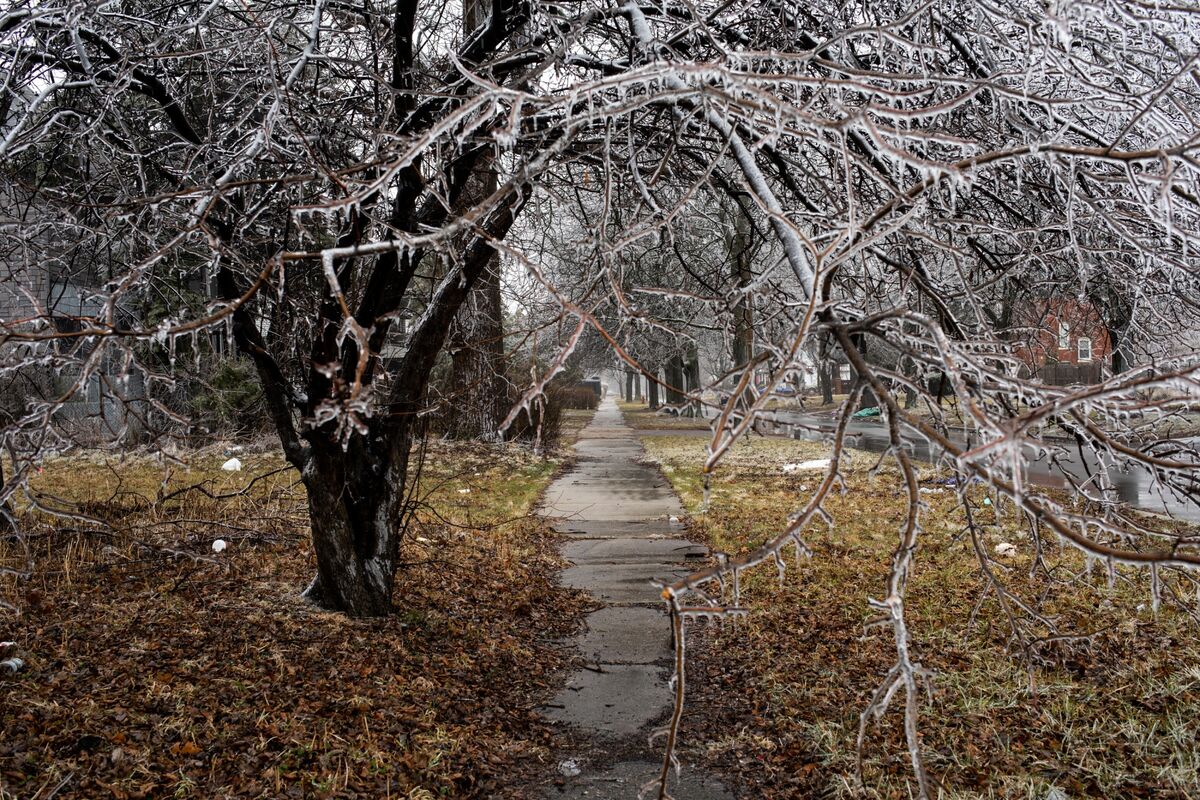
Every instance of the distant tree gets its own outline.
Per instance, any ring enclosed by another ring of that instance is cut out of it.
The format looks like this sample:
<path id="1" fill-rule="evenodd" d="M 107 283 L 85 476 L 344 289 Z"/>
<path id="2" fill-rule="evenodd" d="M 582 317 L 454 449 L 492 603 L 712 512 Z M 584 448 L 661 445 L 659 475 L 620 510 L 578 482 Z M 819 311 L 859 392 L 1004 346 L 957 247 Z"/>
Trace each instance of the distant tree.
<path id="1" fill-rule="evenodd" d="M 500 258 L 494 253 L 486 268 L 481 271 L 456 317 L 449 336 L 451 367 L 449 392 L 448 431 L 454 438 L 495 440 L 502 435 L 501 427 L 511 403 L 505 357 Z M 465 209 L 484 201 L 497 189 L 497 173 L 491 156 L 484 156 L 474 170 L 474 175 L 467 180 L 461 204 Z M 466 0 L 464 4 L 463 25 L 464 39 L 486 22 L 488 4 L 480 0 Z M 467 64 L 469 70 L 479 65 Z"/>

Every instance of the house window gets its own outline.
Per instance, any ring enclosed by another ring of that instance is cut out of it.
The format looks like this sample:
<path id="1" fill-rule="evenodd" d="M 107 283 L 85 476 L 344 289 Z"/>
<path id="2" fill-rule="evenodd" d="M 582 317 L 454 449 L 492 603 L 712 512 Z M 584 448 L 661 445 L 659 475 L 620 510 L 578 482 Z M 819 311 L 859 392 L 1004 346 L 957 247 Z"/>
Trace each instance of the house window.
<path id="1" fill-rule="evenodd" d="M 1065 322 L 1059 322 L 1058 327 L 1058 349 L 1070 349 L 1070 326 Z"/>
<path id="2" fill-rule="evenodd" d="M 1080 362 L 1090 362 L 1092 359 L 1092 343 L 1090 338 L 1080 337 L 1077 342 L 1077 360 Z"/>
<path id="3" fill-rule="evenodd" d="M 849 364 L 844 364 L 840 366 L 839 373 L 840 379 L 844 381 L 850 380 L 851 376 L 851 368 Z"/>

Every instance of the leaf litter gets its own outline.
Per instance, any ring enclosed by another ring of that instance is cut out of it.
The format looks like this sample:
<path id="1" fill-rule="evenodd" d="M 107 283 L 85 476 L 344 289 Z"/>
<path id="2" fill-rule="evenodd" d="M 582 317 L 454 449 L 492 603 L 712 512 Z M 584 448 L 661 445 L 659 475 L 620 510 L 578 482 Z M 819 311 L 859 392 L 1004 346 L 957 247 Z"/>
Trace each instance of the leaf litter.
<path id="1" fill-rule="evenodd" d="M 0 796 L 76 798 L 221 797 L 520 797 L 523 779 L 552 770 L 557 732 L 539 716 L 537 704 L 557 683 L 568 656 L 554 644 L 582 617 L 583 597 L 557 585 L 556 535 L 529 512 L 557 465 L 516 447 L 436 443 L 426 455 L 416 520 L 404 541 L 395 615 L 379 620 L 353 620 L 308 606 L 297 595 L 314 570 L 303 489 L 277 452 L 243 454 L 241 472 L 225 472 L 221 453 L 195 454 L 186 466 L 93 453 L 50 461 L 34 486 L 96 520 L 92 523 L 25 514 L 34 578 L 0 577 L 0 598 L 22 610 L 7 617 L 0 638 L 13 640 L 28 666 L 0 683 Z M 0 541 L 0 566 L 24 570 L 25 549 L 10 536 Z"/>
<path id="2" fill-rule="evenodd" d="M 1094 634 L 1088 641 L 1049 642 L 1031 670 L 1014 649 L 1000 609 L 985 598 L 969 625 L 982 585 L 955 488 L 920 493 L 927 507 L 909 595 L 909 617 L 915 651 L 936 676 L 922 715 L 921 737 L 946 797 L 1195 797 L 1200 789 L 1200 645 L 1194 621 L 1165 605 L 1156 615 L 1145 605 L 1146 576 L 1124 571 L 1114 588 L 1100 575 L 1075 585 L 1028 574 L 1034 548 L 1025 531 L 1006 521 L 987 526 L 990 547 L 1003 546 L 1006 588 L 1038 611 L 1053 617 L 1064 630 Z M 872 472 L 877 455 L 847 450 L 846 489 L 828 500 L 832 522 L 805 533 L 815 555 L 795 565 L 782 584 L 772 570 L 748 571 L 741 580 L 742 601 L 751 613 L 734 623 L 689 633 L 689 698 L 682 730 L 685 760 L 701 761 L 749 796 L 771 800 L 800 797 L 899 798 L 910 796 L 911 778 L 900 712 L 885 718 L 865 750 L 861 786 L 855 778 L 858 719 L 876 682 L 892 663 L 894 644 L 886 634 L 865 626 L 872 617 L 865 600 L 883 587 L 903 512 L 897 472 L 887 466 Z M 806 497 L 813 472 L 784 474 L 783 466 L 828 456 L 821 443 L 759 438 L 737 444 L 710 479 L 710 502 L 704 504 L 704 439 L 663 435 L 644 438 L 648 459 L 660 464 L 691 513 L 688 536 L 729 554 L 747 553 L 777 532 Z M 1084 565 L 1076 552 L 1043 542 L 1051 575 L 1083 574 Z M 923 482 L 953 485 L 928 464 L 919 471 Z M 983 487 L 966 488 L 981 507 Z"/>

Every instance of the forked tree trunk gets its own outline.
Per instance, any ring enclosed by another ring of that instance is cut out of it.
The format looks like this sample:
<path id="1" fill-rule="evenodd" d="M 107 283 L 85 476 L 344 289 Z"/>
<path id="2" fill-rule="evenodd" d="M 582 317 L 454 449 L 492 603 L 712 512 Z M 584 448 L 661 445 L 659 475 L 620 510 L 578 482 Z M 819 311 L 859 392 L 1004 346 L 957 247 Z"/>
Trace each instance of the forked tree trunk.
<path id="1" fill-rule="evenodd" d="M 447 277 L 431 301 L 421 323 L 413 333 L 388 392 L 386 411 L 365 421 L 368 430 L 345 438 L 336 420 L 305 428 L 301 435 L 294 426 L 282 374 L 269 356 L 251 315 L 242 307 L 233 313 L 234 336 L 243 352 L 255 359 L 267 403 L 289 462 L 298 468 L 307 491 L 317 574 L 303 595 L 321 607 L 357 617 L 376 616 L 390 613 L 406 504 L 406 481 L 414 434 L 413 423 L 422 407 L 431 371 L 446 342 L 455 317 L 494 250 L 482 235 L 463 248 L 461 273 L 456 280 Z M 323 330 L 314 343 L 313 364 L 328 363 L 337 355 L 343 364 L 358 363 L 352 340 L 339 344 L 336 305 L 328 301 L 322 307 Z M 523 201 L 519 197 L 497 211 L 489 222 L 489 235 L 501 239 L 508 231 Z M 327 397 L 337 388 L 321 369 L 311 370 L 309 398 Z M 223 297 L 236 297 L 237 288 L 228 269 L 219 275 Z M 386 322 L 377 328 L 371 349 L 377 353 L 387 332 Z M 409 254 L 406 268 L 412 269 L 417 261 Z"/>
<path id="2" fill-rule="evenodd" d="M 1113 374 L 1119 374 L 1125 372 L 1128 368 L 1127 361 L 1121 348 L 1119 345 L 1112 351 L 1111 366 Z"/>
<path id="3" fill-rule="evenodd" d="M 389 457 L 373 456 L 352 442 L 353 454 L 339 452 L 341 447 L 315 449 L 302 477 L 307 490 L 317 573 L 304 593 L 305 598 L 324 608 L 340 610 L 354 617 L 380 616 L 391 612 L 399 543 L 402 536 L 405 483 L 411 439 L 405 422 L 405 428 L 394 443 Z"/>
<path id="4" fill-rule="evenodd" d="M 245 303 L 232 304 L 233 336 L 241 351 L 255 362 L 267 407 L 288 462 L 299 470 L 307 490 L 317 574 L 304 595 L 322 607 L 360 617 L 390 612 L 406 504 L 406 479 L 417 417 L 427 408 L 426 393 L 433 369 L 447 345 L 457 314 L 478 283 L 487 284 L 496 250 L 491 244 L 505 237 L 533 191 L 528 183 L 512 188 L 460 238 L 457 257 L 429 293 L 412 285 L 426 251 L 389 250 L 369 258 L 352 257 L 338 262 L 332 275 L 339 287 L 319 301 L 304 391 L 298 392 L 271 351 Z M 420 171 L 412 164 L 398 172 L 394 193 L 388 195 L 390 225 L 405 232 L 441 225 L 479 203 L 479 183 L 495 182 L 487 144 L 465 150 L 443 165 L 450 190 L 427 195 Z M 409 336 L 406 351 L 389 369 L 390 377 L 376 413 L 362 416 L 358 403 L 384 369 L 381 357 L 393 318 L 417 290 L 425 311 Z M 392 81 L 400 111 L 411 111 L 416 99 L 411 90 L 413 4 L 400 4 L 395 16 L 396 49 Z M 518 22 L 516 3 L 495 0 L 490 6 L 491 36 L 507 36 L 509 23 Z M 346 297 L 357 297 L 353 314 L 361 329 L 369 330 L 367 359 L 360 359 L 360 339 L 344 335 Z M 352 212 L 349 224 L 337 239 L 341 248 L 359 244 L 367 234 L 369 215 Z M 223 265 L 216 276 L 221 299 L 233 302 L 246 292 L 232 269 Z M 498 289 L 488 288 L 478 308 L 497 308 Z M 215 214 L 212 229 L 228 240 L 232 227 Z M 498 338 L 472 334 L 462 338 L 470 344 L 499 344 Z M 485 11 L 477 0 L 467 9 L 476 20 Z M 235 201 L 229 203 L 232 214 L 243 211 Z M 488 323 L 499 322 L 499 313 L 489 313 Z M 331 406 L 340 411 L 331 417 L 323 412 Z"/>

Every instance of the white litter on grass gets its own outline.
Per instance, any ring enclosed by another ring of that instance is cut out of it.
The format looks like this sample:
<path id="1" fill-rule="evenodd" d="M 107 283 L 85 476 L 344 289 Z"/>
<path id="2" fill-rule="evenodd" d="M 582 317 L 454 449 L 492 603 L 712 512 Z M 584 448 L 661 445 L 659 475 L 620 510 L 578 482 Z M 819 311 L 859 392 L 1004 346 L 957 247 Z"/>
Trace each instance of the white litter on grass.
<path id="1" fill-rule="evenodd" d="M 1017 553 L 1017 547 L 1010 543 L 1006 542 L 1002 542 L 997 544 L 994 549 L 996 554 L 1002 557 L 1006 557 L 1014 555 Z"/>
<path id="2" fill-rule="evenodd" d="M 242 470 L 242 461 L 235 457 L 229 459 L 222 465 L 221 470 L 234 472 Z"/>
<path id="3" fill-rule="evenodd" d="M 221 553 L 227 548 L 228 544 L 225 540 L 221 539 L 217 539 L 212 542 L 212 548 L 213 552 L 217 553 Z"/>
<path id="4" fill-rule="evenodd" d="M 919 487 L 919 493 L 924 494 L 940 494 L 944 492 L 944 490 L 940 488 Z"/>
<path id="5" fill-rule="evenodd" d="M 796 463 L 783 464 L 782 471 L 785 474 L 792 474 L 803 471 L 826 469 L 831 465 L 831 459 L 817 459 Z"/>
<path id="6" fill-rule="evenodd" d="M 422 543 L 430 543 L 431 540 L 426 537 L 422 536 L 416 536 L 415 541 Z"/>
<path id="7" fill-rule="evenodd" d="M 669 517 L 669 522 L 672 523 L 676 523 L 680 522 L 680 518 L 678 516 L 672 515 L 670 516 Z"/>
<path id="8" fill-rule="evenodd" d="M 4 670 L 15 673 L 21 670 L 25 663 L 21 658 L 13 657 L 0 662 L 0 670 Z"/>
<path id="9" fill-rule="evenodd" d="M 471 489 L 469 488 L 462 488 L 458 490 L 459 495 L 460 494 L 467 494 L 471 493 Z"/>

